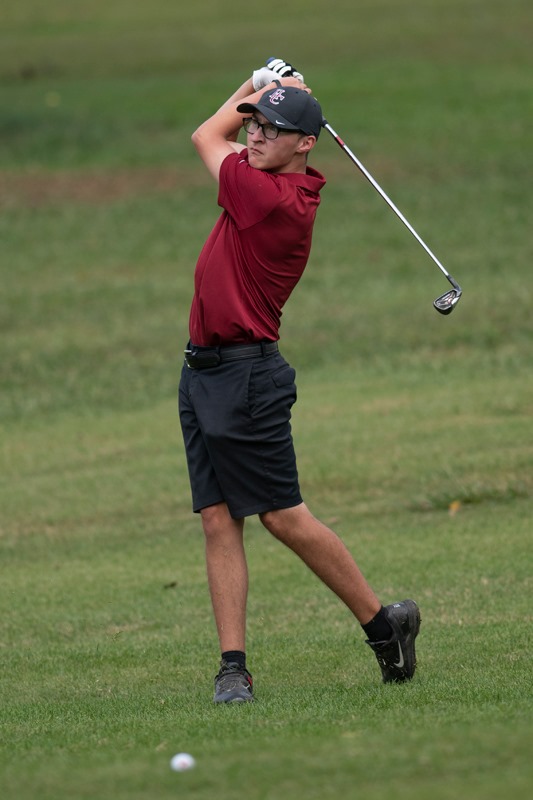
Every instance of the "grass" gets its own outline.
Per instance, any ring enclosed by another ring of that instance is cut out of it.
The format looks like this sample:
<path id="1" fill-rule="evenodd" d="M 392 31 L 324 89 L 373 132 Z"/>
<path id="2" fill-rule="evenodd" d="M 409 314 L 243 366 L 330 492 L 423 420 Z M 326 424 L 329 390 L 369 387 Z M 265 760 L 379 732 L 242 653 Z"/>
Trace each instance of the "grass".
<path id="1" fill-rule="evenodd" d="M 338 4 L 337 13 L 319 3 L 274 4 L 258 29 L 245 4 L 188 6 L 156 0 L 155 4 L 22 2 L 0 12 L 0 270 L 0 538 L 1 564 L 0 788 L 4 797 L 31 798 L 233 798 L 236 788 L 256 800 L 339 797 L 489 800 L 531 794 L 531 577 L 529 540 L 532 514 L 531 245 L 529 218 L 531 127 L 529 4 L 451 0 L 398 6 L 388 2 Z M 246 525 L 251 581 L 248 649 L 259 701 L 251 708 L 214 709 L 210 702 L 217 655 L 198 520 L 193 516 L 176 412 L 176 390 L 197 254 L 217 213 L 213 186 L 191 152 L 190 132 L 272 48 L 272 40 L 302 68 L 333 124 L 465 289 L 459 308 L 447 319 L 435 314 L 430 301 L 446 288 L 442 276 L 334 143 L 321 138 L 313 163 L 328 176 L 309 266 L 282 319 L 282 350 L 297 369 L 299 394 L 294 423 L 303 493 L 315 513 L 342 535 L 384 603 L 412 594 L 423 608 L 418 672 L 410 686 L 381 686 L 375 662 L 347 611 L 291 554 L 265 535 L 256 519 Z M 197 769 L 178 776 L 168 762 L 181 749 L 195 754 Z"/>

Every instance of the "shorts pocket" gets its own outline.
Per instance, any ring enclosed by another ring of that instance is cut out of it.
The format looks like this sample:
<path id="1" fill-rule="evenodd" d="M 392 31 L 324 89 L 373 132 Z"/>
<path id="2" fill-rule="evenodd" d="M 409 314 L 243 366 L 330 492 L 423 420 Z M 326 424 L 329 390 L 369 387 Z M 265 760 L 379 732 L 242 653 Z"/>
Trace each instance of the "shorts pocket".
<path id="1" fill-rule="evenodd" d="M 295 369 L 288 365 L 286 365 L 279 369 L 271 375 L 272 380 L 277 387 L 282 387 L 294 383 L 296 375 Z"/>
<path id="2" fill-rule="evenodd" d="M 255 362 L 249 382 L 248 393 L 249 410 L 254 418 L 263 414 L 277 414 L 276 409 L 290 408 L 296 399 L 295 370 L 285 362 L 273 370 L 263 361 Z"/>

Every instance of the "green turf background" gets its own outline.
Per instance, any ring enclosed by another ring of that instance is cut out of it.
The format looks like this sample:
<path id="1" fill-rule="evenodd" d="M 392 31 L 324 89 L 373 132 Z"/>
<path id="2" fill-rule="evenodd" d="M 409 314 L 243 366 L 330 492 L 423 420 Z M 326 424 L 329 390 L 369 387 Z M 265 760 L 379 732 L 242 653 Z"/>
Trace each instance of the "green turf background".
<path id="1" fill-rule="evenodd" d="M 532 325 L 531 155 L 533 143 L 533 9 L 527 0 L 438 0 L 269 3 L 268 8 L 242 3 L 90 2 L 18 0 L 0 8 L 0 792 L 7 798 L 137 800 L 247 796 L 252 800 L 342 797 L 488 800 L 532 794 L 531 735 Z M 312 510 L 343 537 L 384 603 L 412 594 L 422 607 L 418 674 L 410 686 L 381 686 L 375 663 L 349 613 L 252 519 L 246 528 L 251 577 L 248 651 L 259 700 L 252 708 L 212 708 L 210 693 L 218 655 L 206 584 L 199 520 L 192 515 L 175 399 L 196 257 L 217 214 L 214 185 L 193 153 L 189 134 L 269 55 L 288 57 L 303 72 L 331 122 L 463 288 L 465 294 L 451 317 L 437 315 L 431 301 L 449 286 L 438 269 L 325 132 L 311 162 L 328 177 L 307 272 L 286 307 L 281 330 L 283 352 L 297 369 L 299 396 L 293 421 L 303 493 Z M 179 776 L 168 769 L 171 755 L 182 750 L 194 753 L 197 769 Z"/>

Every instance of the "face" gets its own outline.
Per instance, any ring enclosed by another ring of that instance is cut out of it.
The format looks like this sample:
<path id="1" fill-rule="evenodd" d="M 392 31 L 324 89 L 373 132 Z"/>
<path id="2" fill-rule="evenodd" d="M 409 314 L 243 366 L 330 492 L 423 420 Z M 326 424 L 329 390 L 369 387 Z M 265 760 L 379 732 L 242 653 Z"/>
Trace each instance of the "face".
<path id="1" fill-rule="evenodd" d="M 305 172 L 306 156 L 309 151 L 314 145 L 316 138 L 296 131 L 280 131 L 276 139 L 267 139 L 264 135 L 262 129 L 258 128 L 255 133 L 247 133 L 247 144 L 249 165 L 255 168 L 275 173 L 290 172 Z M 253 116 L 260 124 L 269 122 L 260 112 L 255 112 Z"/>

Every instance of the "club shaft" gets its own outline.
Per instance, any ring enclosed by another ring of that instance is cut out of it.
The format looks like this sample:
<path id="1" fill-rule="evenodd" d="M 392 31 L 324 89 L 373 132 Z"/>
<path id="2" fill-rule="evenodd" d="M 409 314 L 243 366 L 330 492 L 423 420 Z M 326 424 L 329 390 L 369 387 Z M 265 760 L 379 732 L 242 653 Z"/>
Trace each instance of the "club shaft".
<path id="1" fill-rule="evenodd" d="M 355 164 L 365 177 L 385 201 L 403 223 L 450 282 L 455 288 L 459 288 L 454 280 L 445 268 L 418 234 L 405 217 L 360 161 L 327 121 L 324 119 L 322 124 L 340 146 Z"/>

